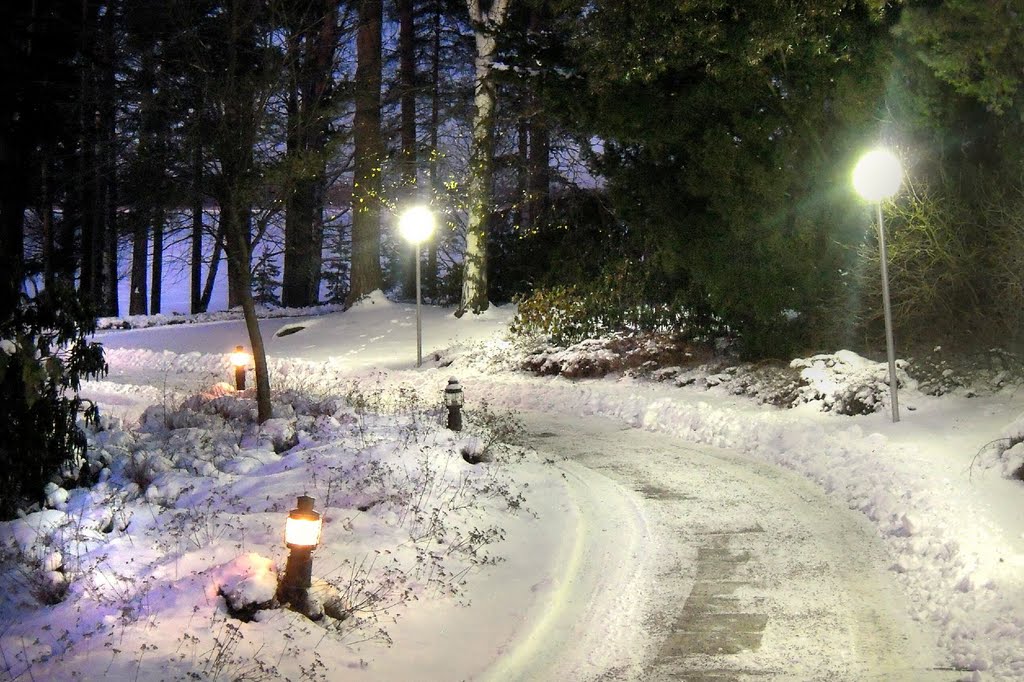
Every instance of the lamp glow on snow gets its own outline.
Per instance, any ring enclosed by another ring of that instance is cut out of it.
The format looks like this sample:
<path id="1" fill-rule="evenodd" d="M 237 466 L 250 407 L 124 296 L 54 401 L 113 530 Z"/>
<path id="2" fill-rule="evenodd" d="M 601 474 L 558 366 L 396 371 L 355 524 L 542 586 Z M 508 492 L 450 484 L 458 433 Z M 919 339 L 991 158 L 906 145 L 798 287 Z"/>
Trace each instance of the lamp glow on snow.
<path id="1" fill-rule="evenodd" d="M 447 385 L 444 391 L 444 403 L 448 410 L 447 429 L 455 431 L 462 431 L 462 417 L 461 410 L 464 404 L 464 394 L 461 386 L 456 377 L 451 377 L 448 381 Z"/>
<path id="2" fill-rule="evenodd" d="M 880 251 L 883 303 L 889 371 L 889 381 L 893 423 L 899 421 L 899 415 L 894 341 L 887 264 L 887 255 L 882 208 L 882 202 L 897 193 L 901 185 L 903 176 L 902 166 L 898 158 L 891 152 L 881 147 L 867 153 L 858 161 L 853 172 L 853 184 L 856 191 L 865 199 L 876 204 L 876 211 Z"/>
<path id="3" fill-rule="evenodd" d="M 435 228 L 435 219 L 433 213 L 427 208 L 423 206 L 416 206 L 404 211 L 399 220 L 399 231 L 402 237 L 414 245 L 415 253 L 416 305 L 417 367 L 422 366 L 422 335 L 421 312 L 421 281 L 420 268 L 421 244 L 431 236 Z"/>
<path id="4" fill-rule="evenodd" d="M 285 528 L 285 542 L 290 551 L 286 564 L 285 573 L 278 590 L 278 597 L 281 602 L 290 604 L 300 610 L 304 610 L 311 582 L 312 570 L 312 551 L 318 546 L 322 529 L 322 515 L 313 509 L 314 498 L 303 495 L 298 497 L 296 508 L 290 511 Z"/>
<path id="5" fill-rule="evenodd" d="M 230 355 L 230 361 L 235 369 L 235 380 L 236 390 L 243 391 L 246 386 L 246 372 L 252 361 L 252 355 L 246 351 L 242 345 L 238 345 Z"/>

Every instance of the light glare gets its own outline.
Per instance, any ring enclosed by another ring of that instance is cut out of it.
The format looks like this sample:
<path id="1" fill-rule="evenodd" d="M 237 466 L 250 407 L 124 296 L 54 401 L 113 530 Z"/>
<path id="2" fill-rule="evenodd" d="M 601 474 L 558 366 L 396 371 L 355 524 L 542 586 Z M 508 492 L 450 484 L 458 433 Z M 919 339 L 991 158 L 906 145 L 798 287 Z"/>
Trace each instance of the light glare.
<path id="1" fill-rule="evenodd" d="M 853 172 L 853 182 L 855 190 L 865 199 L 872 202 L 877 202 L 892 196 L 898 191 L 902 181 L 902 167 L 898 158 L 891 152 L 883 148 L 878 148 L 867 153 L 858 161 Z"/>
<path id="2" fill-rule="evenodd" d="M 435 220 L 433 214 L 428 208 L 421 206 L 416 206 L 405 211 L 401 216 L 399 222 L 399 230 L 404 239 L 415 244 L 419 244 L 430 237 L 435 228 Z"/>
<path id="3" fill-rule="evenodd" d="M 251 360 L 251 355 L 244 350 L 242 346 L 237 346 L 234 352 L 230 353 L 230 362 L 235 367 L 245 367 L 249 365 Z"/>
<path id="4" fill-rule="evenodd" d="M 318 544 L 320 536 L 322 523 L 321 519 L 301 519 L 289 517 L 286 523 L 285 536 L 286 544 L 301 547 L 314 547 Z"/>

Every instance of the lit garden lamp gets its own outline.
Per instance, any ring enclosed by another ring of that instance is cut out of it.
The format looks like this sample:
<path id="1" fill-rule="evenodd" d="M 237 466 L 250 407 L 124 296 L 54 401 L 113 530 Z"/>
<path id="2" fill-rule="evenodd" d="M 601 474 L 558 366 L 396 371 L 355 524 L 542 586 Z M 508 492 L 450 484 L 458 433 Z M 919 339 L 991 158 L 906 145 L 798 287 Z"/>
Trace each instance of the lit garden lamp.
<path id="1" fill-rule="evenodd" d="M 245 390 L 246 384 L 246 372 L 252 361 L 252 355 L 244 350 L 244 346 L 238 345 L 230 356 L 230 360 L 235 369 L 235 380 L 236 390 L 241 391 Z"/>
<path id="2" fill-rule="evenodd" d="M 431 211 L 424 206 L 418 206 L 408 209 L 399 219 L 399 231 L 405 239 L 415 246 L 416 310 L 417 358 L 416 366 L 420 367 L 422 363 L 421 291 L 420 260 L 421 243 L 429 238 L 435 229 L 435 220 Z"/>
<path id="3" fill-rule="evenodd" d="M 444 403 L 448 410 L 447 427 L 449 430 L 458 431 L 462 431 L 462 417 L 461 410 L 464 404 L 464 396 L 462 388 L 456 377 L 451 377 L 448 381 L 447 385 L 444 391 Z"/>
<path id="4" fill-rule="evenodd" d="M 853 171 L 853 183 L 856 190 L 863 198 L 876 204 L 881 266 L 883 305 L 889 372 L 889 380 L 893 422 L 899 421 L 894 339 L 893 335 L 886 247 L 882 208 L 882 202 L 896 193 L 900 188 L 903 172 L 899 159 L 886 149 L 879 148 L 869 152 L 860 159 Z"/>
<path id="5" fill-rule="evenodd" d="M 322 526 L 322 515 L 313 509 L 314 499 L 302 494 L 297 501 L 297 507 L 290 512 L 286 523 L 285 534 L 285 542 L 289 550 L 284 576 L 278 588 L 278 598 L 282 603 L 286 603 L 301 611 L 305 611 L 312 574 L 312 552 L 319 543 Z"/>

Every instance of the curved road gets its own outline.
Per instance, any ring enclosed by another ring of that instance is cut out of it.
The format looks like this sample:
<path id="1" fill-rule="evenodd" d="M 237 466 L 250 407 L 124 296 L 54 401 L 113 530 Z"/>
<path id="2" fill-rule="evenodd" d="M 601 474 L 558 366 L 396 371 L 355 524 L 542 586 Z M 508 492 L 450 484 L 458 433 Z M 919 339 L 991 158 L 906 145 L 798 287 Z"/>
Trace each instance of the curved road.
<path id="1" fill-rule="evenodd" d="M 665 435 L 633 429 L 604 419 L 523 413 L 530 440 L 542 456 L 560 461 L 572 488 L 598 506 L 583 541 L 590 544 L 579 567 L 578 584 L 588 586 L 534 647 L 528 664 L 506 672 L 505 679 L 656 680 L 947 680 L 956 678 L 939 667 L 933 632 L 905 616 L 904 598 L 887 569 L 883 546 L 868 521 L 857 513 L 834 505 L 817 487 L 799 476 L 717 448 L 688 445 Z M 604 482 L 590 472 L 600 472 L 619 485 Z M 622 641 L 631 642 L 626 653 L 615 646 Z"/>

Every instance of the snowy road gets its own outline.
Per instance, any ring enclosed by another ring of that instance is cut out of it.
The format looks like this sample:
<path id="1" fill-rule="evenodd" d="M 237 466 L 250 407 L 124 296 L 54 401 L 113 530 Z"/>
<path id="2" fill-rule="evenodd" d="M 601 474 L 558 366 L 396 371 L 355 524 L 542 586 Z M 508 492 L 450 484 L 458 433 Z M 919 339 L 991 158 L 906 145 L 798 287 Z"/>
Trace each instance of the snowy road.
<path id="1" fill-rule="evenodd" d="M 904 598 L 884 565 L 884 550 L 872 526 L 859 514 L 834 506 L 817 488 L 798 476 L 719 449 L 690 446 L 663 435 L 620 426 L 606 419 L 525 413 L 524 417 L 533 443 L 543 456 L 562 457 L 607 476 L 621 486 L 618 494 L 610 493 L 597 525 L 612 523 L 617 513 L 624 524 L 586 537 L 600 561 L 581 568 L 576 587 L 586 594 L 597 595 L 591 581 L 611 583 L 610 574 L 630 579 L 596 597 L 614 602 L 606 607 L 590 605 L 595 615 L 617 614 L 615 626 L 582 618 L 548 634 L 534 658 L 535 666 L 521 669 L 519 679 L 568 679 L 561 672 L 594 670 L 595 646 L 608 650 L 623 641 L 644 642 L 633 658 L 586 679 L 649 679 L 653 680 L 786 679 L 928 680 L 955 679 L 953 673 L 936 669 L 935 635 L 905 616 Z M 643 603 L 620 609 L 624 589 L 642 596 Z"/>

